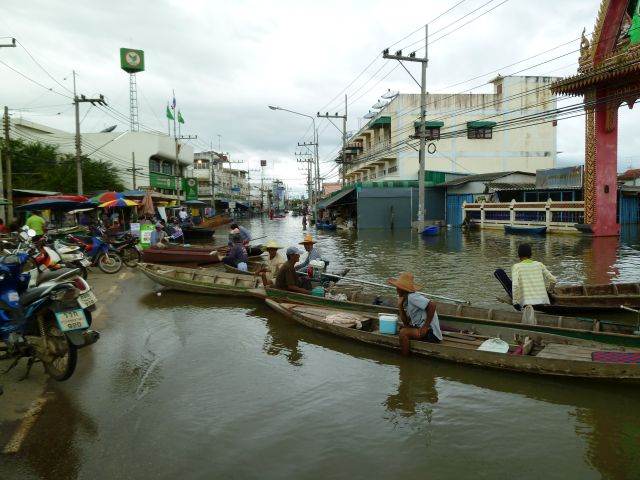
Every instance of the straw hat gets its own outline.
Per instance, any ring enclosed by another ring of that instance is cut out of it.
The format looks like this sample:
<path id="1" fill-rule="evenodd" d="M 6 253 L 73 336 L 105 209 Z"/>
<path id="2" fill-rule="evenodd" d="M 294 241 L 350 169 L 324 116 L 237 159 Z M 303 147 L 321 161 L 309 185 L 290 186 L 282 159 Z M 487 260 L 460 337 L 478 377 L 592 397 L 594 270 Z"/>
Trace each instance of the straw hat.
<path id="1" fill-rule="evenodd" d="M 402 272 L 397 279 L 388 279 L 386 282 L 402 290 L 412 293 L 418 291 L 423 286 L 414 283 L 414 275 L 410 272 Z"/>
<path id="2" fill-rule="evenodd" d="M 280 246 L 276 240 L 269 240 L 266 245 L 265 248 L 266 250 L 271 249 L 280 249 L 284 247 Z"/>
<path id="3" fill-rule="evenodd" d="M 300 245 L 303 245 L 309 243 L 314 244 L 318 242 L 314 241 L 312 236 L 310 235 L 306 235 L 308 236 L 305 236 L 302 242 L 299 242 Z"/>

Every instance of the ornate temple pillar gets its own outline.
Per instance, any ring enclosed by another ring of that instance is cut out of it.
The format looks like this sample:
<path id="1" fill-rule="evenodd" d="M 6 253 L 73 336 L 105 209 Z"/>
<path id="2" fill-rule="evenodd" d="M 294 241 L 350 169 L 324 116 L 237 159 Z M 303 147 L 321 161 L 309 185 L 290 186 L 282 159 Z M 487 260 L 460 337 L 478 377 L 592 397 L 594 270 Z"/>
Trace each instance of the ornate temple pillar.
<path id="1" fill-rule="evenodd" d="M 585 187 L 584 191 L 585 209 L 585 223 L 590 225 L 594 236 L 618 236 L 620 228 L 617 219 L 617 125 L 618 105 L 613 103 L 596 103 L 597 101 L 607 97 L 607 91 L 600 90 L 586 95 L 585 100 L 586 105 L 594 105 L 594 108 L 587 108 L 586 118 L 585 139 L 586 154 L 585 163 Z"/>

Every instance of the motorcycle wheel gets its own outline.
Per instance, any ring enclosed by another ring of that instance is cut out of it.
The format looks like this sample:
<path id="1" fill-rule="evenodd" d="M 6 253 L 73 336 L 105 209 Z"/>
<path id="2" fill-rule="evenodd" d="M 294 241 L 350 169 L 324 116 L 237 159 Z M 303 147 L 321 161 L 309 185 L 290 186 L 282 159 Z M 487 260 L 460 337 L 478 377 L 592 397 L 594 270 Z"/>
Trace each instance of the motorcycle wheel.
<path id="1" fill-rule="evenodd" d="M 114 274 L 120 271 L 123 265 L 121 257 L 117 253 L 109 252 L 105 254 L 101 254 L 97 262 L 99 267 L 102 272 L 109 274 Z"/>
<path id="2" fill-rule="evenodd" d="M 77 363 L 77 347 L 69 341 L 65 334 L 61 331 L 53 318 L 53 313 L 48 310 L 44 323 L 44 330 L 45 338 L 43 339 L 47 344 L 48 352 L 54 358 L 50 361 L 41 360 L 45 370 L 55 381 L 64 381 L 70 378 L 74 373 Z"/>
<path id="3" fill-rule="evenodd" d="M 135 267 L 141 261 L 142 257 L 139 251 L 134 247 L 127 247 L 120 251 L 122 258 L 125 265 L 129 267 Z"/>

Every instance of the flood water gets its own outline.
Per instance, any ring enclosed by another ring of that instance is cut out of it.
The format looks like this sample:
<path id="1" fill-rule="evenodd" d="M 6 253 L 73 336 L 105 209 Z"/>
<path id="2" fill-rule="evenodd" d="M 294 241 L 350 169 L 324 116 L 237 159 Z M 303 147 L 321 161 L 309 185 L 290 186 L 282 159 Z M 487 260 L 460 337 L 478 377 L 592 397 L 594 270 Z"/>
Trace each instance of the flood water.
<path id="1" fill-rule="evenodd" d="M 257 301 L 227 299 L 176 292 L 152 293 L 152 283 L 139 275 L 123 285 L 122 299 L 111 307 L 112 318 L 92 352 L 82 352 L 84 363 L 70 383 L 53 385 L 58 397 L 48 415 L 66 415 L 68 425 L 58 441 L 69 448 L 52 456 L 44 449 L 32 459 L 40 478 L 133 479 L 291 478 L 302 479 L 404 478 L 632 479 L 640 477 L 640 387 L 554 379 L 494 371 L 420 358 L 401 358 L 397 353 L 335 339 L 286 320 Z M 329 270 L 350 267 L 349 275 L 379 283 L 403 270 L 412 270 L 426 291 L 498 307 L 495 296 L 503 294 L 492 273 L 497 266 L 507 269 L 513 264 L 521 237 L 506 236 L 503 232 L 469 232 L 451 230 L 425 241 L 408 231 L 320 232 L 310 229 L 330 263 Z M 536 259 L 543 261 L 562 283 L 606 281 L 640 281 L 640 244 L 637 232 L 625 231 L 620 239 L 591 239 L 565 235 L 530 238 Z M 245 222 L 255 237 L 266 235 L 287 246 L 303 239 L 299 218 Z"/>

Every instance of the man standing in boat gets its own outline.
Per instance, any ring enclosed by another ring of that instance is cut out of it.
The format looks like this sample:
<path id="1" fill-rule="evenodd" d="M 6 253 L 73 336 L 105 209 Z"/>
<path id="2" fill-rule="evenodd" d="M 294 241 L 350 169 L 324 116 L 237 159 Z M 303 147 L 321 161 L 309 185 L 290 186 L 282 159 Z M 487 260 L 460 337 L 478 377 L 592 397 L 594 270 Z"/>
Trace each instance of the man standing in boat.
<path id="1" fill-rule="evenodd" d="M 550 302 L 545 283 L 548 279 L 550 289 L 556 283 L 556 279 L 542 263 L 531 259 L 532 255 L 532 249 L 530 244 L 525 243 L 518 246 L 518 255 L 521 261 L 512 267 L 512 296 L 514 305 L 519 305 L 522 307 L 538 305 L 549 304 Z"/>
<path id="2" fill-rule="evenodd" d="M 311 235 L 307 235 L 299 244 L 302 245 L 308 254 L 305 260 L 296 266 L 297 269 L 300 270 L 308 266 L 310 261 L 317 260 L 321 260 L 321 253 L 319 249 L 315 247 L 316 241 L 314 241 Z"/>
<path id="3" fill-rule="evenodd" d="M 432 343 L 440 343 L 443 339 L 435 304 L 423 295 L 416 292 L 422 287 L 414 283 L 413 273 L 403 271 L 397 279 L 389 279 L 388 283 L 397 288 L 399 317 L 403 325 L 399 333 L 400 350 L 403 355 L 408 355 L 410 351 L 410 340 L 420 340 Z"/>
<path id="4" fill-rule="evenodd" d="M 287 256 L 287 260 L 280 269 L 277 275 L 275 285 L 277 289 L 290 291 L 300 293 L 311 294 L 311 285 L 309 280 L 305 277 L 301 277 L 297 274 L 295 265 L 299 260 L 301 251 L 297 247 L 292 246 L 287 248 L 286 254 Z"/>

